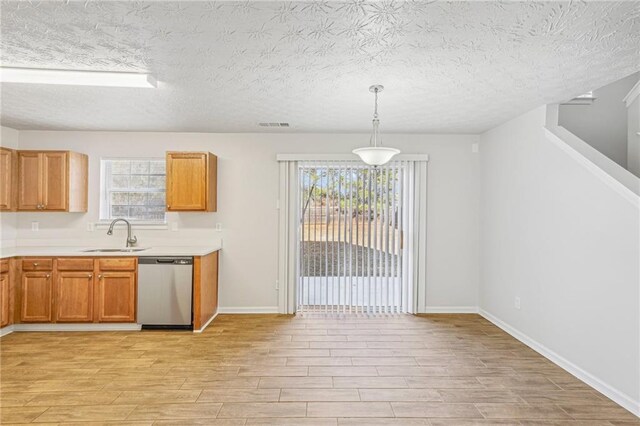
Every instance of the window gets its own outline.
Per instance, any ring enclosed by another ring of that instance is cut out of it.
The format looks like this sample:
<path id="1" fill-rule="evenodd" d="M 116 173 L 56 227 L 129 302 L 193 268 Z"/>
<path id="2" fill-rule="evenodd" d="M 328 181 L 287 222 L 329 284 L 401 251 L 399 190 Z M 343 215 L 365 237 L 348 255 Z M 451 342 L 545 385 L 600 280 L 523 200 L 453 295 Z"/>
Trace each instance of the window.
<path id="1" fill-rule="evenodd" d="M 116 158 L 101 160 L 101 187 L 100 220 L 108 220 L 119 218 L 124 218 L 134 221 L 157 222 L 165 223 L 166 190 L 165 185 L 166 174 L 164 158 Z"/>

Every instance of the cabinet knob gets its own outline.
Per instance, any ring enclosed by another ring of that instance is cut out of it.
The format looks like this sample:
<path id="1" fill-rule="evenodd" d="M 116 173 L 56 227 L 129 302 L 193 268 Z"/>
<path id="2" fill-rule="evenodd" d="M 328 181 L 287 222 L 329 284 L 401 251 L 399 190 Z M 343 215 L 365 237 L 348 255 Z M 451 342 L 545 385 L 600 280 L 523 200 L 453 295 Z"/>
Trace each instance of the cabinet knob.
<path id="1" fill-rule="evenodd" d="M 99 274 L 98 277 L 98 279 L 102 279 L 102 274 Z"/>
<path id="2" fill-rule="evenodd" d="M 167 205 L 167 208 L 170 208 L 170 205 Z"/>
<path id="3" fill-rule="evenodd" d="M 37 267 L 39 264 L 36 262 L 34 262 L 33 265 L 35 267 Z"/>
<path id="4" fill-rule="evenodd" d="M 48 274 L 47 273 L 46 278 L 50 278 L 50 274 Z"/>
<path id="5" fill-rule="evenodd" d="M 88 278 L 92 278 L 93 276 L 93 274 L 88 274 Z"/>

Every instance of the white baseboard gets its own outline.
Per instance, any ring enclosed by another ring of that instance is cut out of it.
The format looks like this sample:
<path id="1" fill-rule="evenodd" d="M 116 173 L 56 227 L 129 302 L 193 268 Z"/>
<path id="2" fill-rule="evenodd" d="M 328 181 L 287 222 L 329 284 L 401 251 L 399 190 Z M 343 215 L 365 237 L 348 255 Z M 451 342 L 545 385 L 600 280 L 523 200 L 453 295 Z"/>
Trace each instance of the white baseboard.
<path id="1" fill-rule="evenodd" d="M 0 337 L 10 334 L 14 331 L 14 325 L 10 325 L 0 329 Z"/>
<path id="2" fill-rule="evenodd" d="M 640 417 L 640 401 L 636 401 L 631 397 L 619 391 L 598 378 L 589 373 L 553 351 L 514 328 L 485 310 L 480 309 L 479 314 L 486 319 L 512 336 L 568 372 L 606 396 L 635 415 Z"/>
<path id="3" fill-rule="evenodd" d="M 40 332 L 44 331 L 55 332 L 84 331 L 137 331 L 141 330 L 141 324 L 123 323 L 77 324 L 65 324 L 57 323 L 53 324 L 43 323 L 41 324 L 14 324 L 8 327 L 3 328 L 0 332 L 3 336 L 5 330 L 11 327 L 13 329 L 8 332 L 30 332 Z"/>
<path id="4" fill-rule="evenodd" d="M 197 330 L 193 330 L 194 333 L 202 333 L 210 324 L 218 315 L 219 312 L 216 312 L 201 328 Z"/>
<path id="5" fill-rule="evenodd" d="M 419 313 L 432 314 L 440 313 L 443 314 L 469 313 L 478 313 L 478 307 L 474 306 L 427 306 L 424 311 Z"/>
<path id="6" fill-rule="evenodd" d="M 264 306 L 262 307 L 218 307 L 218 314 L 278 314 L 278 306 Z"/>

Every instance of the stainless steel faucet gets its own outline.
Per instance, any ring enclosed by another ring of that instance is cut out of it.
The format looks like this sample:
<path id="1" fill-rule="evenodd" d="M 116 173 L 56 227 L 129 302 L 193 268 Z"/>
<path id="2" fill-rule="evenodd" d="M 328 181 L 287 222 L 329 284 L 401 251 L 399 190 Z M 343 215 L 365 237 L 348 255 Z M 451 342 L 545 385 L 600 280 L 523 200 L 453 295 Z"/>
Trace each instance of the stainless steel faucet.
<path id="1" fill-rule="evenodd" d="M 113 229 L 116 222 L 122 221 L 126 223 L 127 227 L 127 236 L 126 247 L 130 247 L 134 246 L 137 242 L 137 238 L 136 236 L 132 236 L 132 230 L 131 225 L 129 221 L 123 218 L 118 218 L 114 220 L 111 223 L 107 232 L 107 235 L 112 235 L 113 233 Z"/>

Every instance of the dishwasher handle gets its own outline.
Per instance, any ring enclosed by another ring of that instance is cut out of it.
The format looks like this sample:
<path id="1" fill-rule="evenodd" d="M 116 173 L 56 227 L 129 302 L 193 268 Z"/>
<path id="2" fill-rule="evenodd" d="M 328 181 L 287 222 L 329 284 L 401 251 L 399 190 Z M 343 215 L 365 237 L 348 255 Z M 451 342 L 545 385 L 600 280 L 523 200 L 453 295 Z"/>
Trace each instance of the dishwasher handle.
<path id="1" fill-rule="evenodd" d="M 138 263 L 146 265 L 193 265 L 193 257 L 140 257 Z"/>

